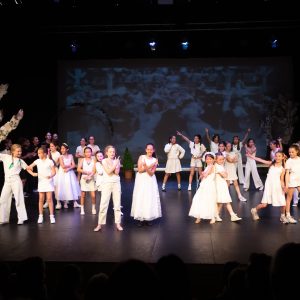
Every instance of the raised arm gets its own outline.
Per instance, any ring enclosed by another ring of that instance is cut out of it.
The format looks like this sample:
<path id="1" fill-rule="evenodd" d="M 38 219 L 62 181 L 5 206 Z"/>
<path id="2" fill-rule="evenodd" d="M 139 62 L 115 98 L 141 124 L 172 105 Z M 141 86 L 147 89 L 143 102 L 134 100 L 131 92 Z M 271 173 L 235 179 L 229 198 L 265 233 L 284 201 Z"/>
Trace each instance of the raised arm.
<path id="1" fill-rule="evenodd" d="M 243 145 L 244 145 L 246 141 L 251 130 L 252 129 L 248 128 L 242 141 L 241 141 Z"/>
<path id="2" fill-rule="evenodd" d="M 278 144 L 279 144 L 280 151 L 283 151 L 282 139 L 280 138 L 276 139 L 278 140 Z"/>
<path id="3" fill-rule="evenodd" d="M 177 131 L 177 135 L 182 137 L 186 142 L 190 143 L 191 141 L 185 136 L 181 133 L 182 132 Z"/>
<path id="4" fill-rule="evenodd" d="M 205 128 L 206 136 L 209 143 L 211 143 L 211 137 L 210 137 L 208 128 Z"/>

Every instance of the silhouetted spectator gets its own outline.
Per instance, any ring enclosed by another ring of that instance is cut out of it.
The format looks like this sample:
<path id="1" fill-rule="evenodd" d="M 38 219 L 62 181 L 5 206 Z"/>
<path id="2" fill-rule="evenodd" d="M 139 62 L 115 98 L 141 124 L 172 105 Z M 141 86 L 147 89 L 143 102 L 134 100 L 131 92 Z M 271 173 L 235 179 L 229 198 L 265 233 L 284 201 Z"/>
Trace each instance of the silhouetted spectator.
<path id="1" fill-rule="evenodd" d="M 186 266 L 182 260 L 177 256 L 173 254 L 169 254 L 171 255 L 164 256 L 159 259 L 156 266 L 160 282 L 160 286 L 162 293 L 163 299 L 192 299 L 190 288 L 190 279 L 187 271 Z"/>
<path id="2" fill-rule="evenodd" d="M 108 291 L 108 287 L 107 289 L 108 283 L 108 278 L 109 278 L 106 274 L 102 273 L 99 273 L 92 276 L 88 281 L 85 292 L 84 299 L 87 300 L 106 299 L 107 299 Z"/>
<path id="3" fill-rule="evenodd" d="M 299 299 L 299 289 L 298 291 L 299 278 L 297 275 L 300 269 L 300 243 L 287 243 L 280 247 L 277 251 L 273 259 L 271 269 L 271 287 L 274 300 Z"/>

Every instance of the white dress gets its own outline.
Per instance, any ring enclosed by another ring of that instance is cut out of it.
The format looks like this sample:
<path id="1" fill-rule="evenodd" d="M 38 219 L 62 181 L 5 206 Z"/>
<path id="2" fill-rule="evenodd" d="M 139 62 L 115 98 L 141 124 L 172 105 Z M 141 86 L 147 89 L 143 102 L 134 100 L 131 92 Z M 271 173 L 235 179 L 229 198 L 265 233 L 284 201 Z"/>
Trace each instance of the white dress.
<path id="1" fill-rule="evenodd" d="M 68 171 L 69 172 L 64 172 L 63 168 L 60 166 L 58 171 L 57 182 L 57 194 L 56 199 L 61 201 L 72 200 L 76 200 L 80 197 L 81 193 L 79 184 L 77 180 L 77 178 L 73 169 Z M 72 157 L 71 153 L 67 157 L 65 156 L 62 157 L 65 166 L 66 165 L 71 165 Z"/>
<path id="2" fill-rule="evenodd" d="M 217 200 L 217 203 L 228 203 L 232 202 L 228 187 L 227 182 L 226 183 L 227 178 L 223 178 L 220 174 L 217 173 L 221 173 L 225 172 L 225 167 L 216 163 L 215 165 L 216 179 Z"/>
<path id="3" fill-rule="evenodd" d="M 214 171 L 205 178 L 203 178 L 198 189 L 193 198 L 191 207 L 189 212 L 189 216 L 202 219 L 213 219 L 216 214 L 216 203 L 217 197 L 215 177 L 215 171 Z M 208 167 L 206 167 L 205 170 L 206 172 Z"/>
<path id="4" fill-rule="evenodd" d="M 185 149 L 180 146 L 181 145 L 168 143 L 167 145 L 166 143 L 164 150 L 167 154 L 168 159 L 167 160 L 166 166 L 165 173 L 176 173 L 181 171 L 182 170 L 181 167 L 180 159 L 182 159 L 185 153 Z"/>
<path id="5" fill-rule="evenodd" d="M 135 179 L 135 183 L 133 193 L 131 212 L 131 216 L 135 219 L 141 221 L 150 221 L 158 218 L 162 216 L 160 199 L 157 181 L 155 174 L 151 177 L 147 172 L 139 173 L 137 172 Z M 154 158 L 148 158 L 143 154 L 141 159 L 146 163 L 147 167 L 148 166 L 154 163 L 157 160 Z"/>
<path id="6" fill-rule="evenodd" d="M 225 159 L 225 171 L 227 172 L 227 176 L 226 180 L 233 181 L 238 179 L 238 177 L 236 171 L 236 164 L 234 163 L 228 162 L 227 159 Z M 228 157 L 231 159 L 234 159 L 236 157 L 236 153 L 232 151 L 233 152 L 226 152 L 226 158 Z"/>
<path id="7" fill-rule="evenodd" d="M 88 175 L 84 174 L 82 174 L 80 181 L 81 192 L 82 191 L 87 192 L 92 191 L 96 191 L 96 186 L 94 178 L 94 176 L 91 177 L 93 178 L 88 177 Z M 85 172 L 93 172 L 93 171 L 95 167 L 95 161 L 91 158 L 89 162 L 85 159 L 87 158 L 83 158 L 82 163 L 82 170 Z"/>
<path id="8" fill-rule="evenodd" d="M 261 203 L 272 204 L 272 206 L 285 206 L 286 204 L 285 196 L 281 186 L 281 182 L 280 177 L 283 170 L 283 166 L 277 167 L 273 165 L 269 168 L 269 169 L 265 183 L 265 187 L 263 197 Z"/>
<path id="9" fill-rule="evenodd" d="M 210 143 L 210 151 L 214 153 L 218 153 L 219 151 L 218 150 L 219 144 L 212 141 Z"/>
<path id="10" fill-rule="evenodd" d="M 34 163 L 37 167 L 38 175 L 38 192 L 53 192 L 54 190 L 54 181 L 52 176 L 52 178 L 48 178 L 46 177 L 51 176 L 51 172 L 53 165 L 54 167 L 54 163 L 51 159 L 48 158 L 44 159 L 38 159 L 34 161 Z"/>

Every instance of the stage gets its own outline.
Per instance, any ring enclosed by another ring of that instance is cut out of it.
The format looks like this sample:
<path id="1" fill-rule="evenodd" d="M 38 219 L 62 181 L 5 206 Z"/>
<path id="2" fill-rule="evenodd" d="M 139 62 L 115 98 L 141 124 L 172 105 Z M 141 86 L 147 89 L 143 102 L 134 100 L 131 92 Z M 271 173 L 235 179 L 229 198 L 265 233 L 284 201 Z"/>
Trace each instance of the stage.
<path id="1" fill-rule="evenodd" d="M 91 215 L 91 201 L 87 201 L 86 215 L 80 215 L 80 209 L 71 207 L 56 211 L 56 224 L 50 224 L 47 210 L 45 210 L 44 224 L 37 224 L 37 213 L 38 196 L 37 192 L 25 199 L 29 220 L 25 225 L 16 225 L 15 205 L 12 205 L 11 223 L 0 226 L 0 256 L 3 261 L 18 261 L 29 256 L 41 256 L 46 262 L 86 262 L 113 263 L 132 258 L 140 259 L 150 263 L 155 263 L 161 256 L 171 253 L 176 254 L 188 264 L 223 264 L 232 259 L 246 264 L 250 253 L 255 252 L 273 255 L 280 246 L 288 242 L 300 242 L 299 224 L 292 224 L 284 225 L 279 222 L 280 213 L 278 208 L 268 207 L 260 212 L 261 220 L 254 222 L 251 217 L 250 209 L 260 201 L 264 192 L 255 190 L 252 186 L 248 192 L 242 192 L 249 201 L 243 202 L 237 200 L 233 186 L 229 187 L 233 200 L 233 208 L 242 219 L 238 222 L 231 222 L 228 214 L 224 207 L 221 215 L 223 222 L 214 224 L 204 221 L 199 224 L 194 224 L 194 219 L 187 216 L 195 190 L 195 183 L 192 192 L 187 192 L 187 179 L 188 173 L 183 174 L 182 190 L 178 192 L 174 175 L 168 180 L 166 193 L 160 192 L 163 218 L 153 222 L 152 226 L 137 227 L 135 222 L 130 216 L 131 200 L 134 180 L 126 182 L 122 177 L 122 210 L 124 214 L 122 220 L 124 231 L 120 232 L 115 229 L 113 222 L 113 212 L 111 204 L 108 211 L 107 225 L 99 233 L 92 230 L 97 224 L 98 215 Z M 298 207 L 292 207 L 292 213 L 298 220 L 300 215 Z M 161 187 L 162 174 L 158 174 L 159 187 Z M 97 198 L 97 209 L 99 206 L 99 198 Z"/>

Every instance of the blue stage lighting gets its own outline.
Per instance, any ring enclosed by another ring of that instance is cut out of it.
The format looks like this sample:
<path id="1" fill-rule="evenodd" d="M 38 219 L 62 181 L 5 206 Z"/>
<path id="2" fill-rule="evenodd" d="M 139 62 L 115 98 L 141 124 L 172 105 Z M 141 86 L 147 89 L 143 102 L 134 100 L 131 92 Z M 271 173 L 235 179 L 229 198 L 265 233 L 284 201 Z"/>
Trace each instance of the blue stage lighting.
<path id="1" fill-rule="evenodd" d="M 189 46 L 189 42 L 187 41 L 185 41 L 181 43 L 181 46 L 182 50 L 188 50 Z"/>

